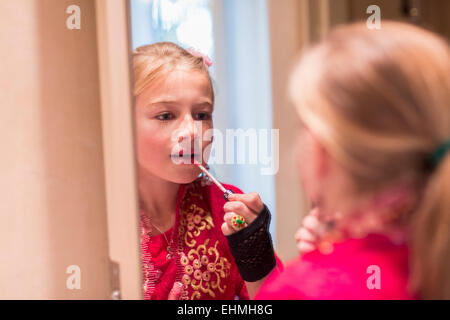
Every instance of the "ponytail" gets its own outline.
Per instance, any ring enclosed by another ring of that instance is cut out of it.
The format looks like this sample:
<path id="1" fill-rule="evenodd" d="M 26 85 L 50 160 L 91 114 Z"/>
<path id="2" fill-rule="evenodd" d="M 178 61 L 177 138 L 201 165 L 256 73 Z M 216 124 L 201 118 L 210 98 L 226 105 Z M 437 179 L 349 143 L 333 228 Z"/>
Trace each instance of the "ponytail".
<path id="1" fill-rule="evenodd" d="M 413 218 L 412 224 L 411 263 L 412 270 L 411 279 L 412 290 L 418 293 L 421 299 L 450 299 L 450 153 L 448 152 L 442 158 L 435 170 L 430 177 L 426 188 L 423 195 L 423 201 Z"/>

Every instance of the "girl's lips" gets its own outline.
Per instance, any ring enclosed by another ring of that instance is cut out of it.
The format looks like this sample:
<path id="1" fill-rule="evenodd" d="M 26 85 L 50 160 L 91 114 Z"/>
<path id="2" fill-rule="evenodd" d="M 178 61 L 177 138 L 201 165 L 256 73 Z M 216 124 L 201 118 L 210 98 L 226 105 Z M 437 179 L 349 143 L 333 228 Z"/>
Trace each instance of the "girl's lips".
<path id="1" fill-rule="evenodd" d="M 201 165 L 201 159 L 199 155 L 197 154 L 183 154 L 181 151 L 180 154 L 172 154 L 171 157 L 172 159 L 176 159 L 177 161 L 182 160 L 182 162 L 180 163 L 187 164 L 191 164 L 200 163 Z"/>
<path id="2" fill-rule="evenodd" d="M 182 158 L 180 157 L 187 158 L 192 157 L 196 157 L 199 155 L 197 154 L 183 154 L 181 151 L 180 154 L 176 155 L 178 154 L 172 154 L 171 157 Z"/>
<path id="3" fill-rule="evenodd" d="M 179 151 L 174 153 L 170 156 L 177 156 L 182 157 L 183 155 L 185 156 L 189 156 L 194 154 L 194 155 L 196 154 L 194 150 L 189 151 L 185 151 L 181 150 Z"/>

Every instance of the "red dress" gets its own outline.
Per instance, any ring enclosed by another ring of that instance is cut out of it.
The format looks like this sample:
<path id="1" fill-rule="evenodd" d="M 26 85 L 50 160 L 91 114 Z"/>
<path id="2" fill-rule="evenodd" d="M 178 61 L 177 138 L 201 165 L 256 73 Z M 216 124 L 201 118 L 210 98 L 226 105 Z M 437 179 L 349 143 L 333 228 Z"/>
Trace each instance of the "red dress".
<path id="1" fill-rule="evenodd" d="M 183 286 L 180 298 L 184 300 L 209 299 L 229 300 L 237 298 L 242 299 L 248 299 L 247 290 L 230 253 L 227 240 L 221 230 L 224 214 L 223 207 L 225 200 L 221 191 L 216 185 L 205 184 L 205 180 L 197 179 L 192 183 L 180 186 L 177 199 L 175 226 L 163 234 L 150 237 L 151 227 L 146 216 L 141 213 L 141 238 L 143 270 L 143 286 L 145 299 L 166 299 L 175 281 L 181 281 Z M 238 193 L 243 193 L 238 188 L 225 184 L 224 187 Z M 173 257 L 168 259 L 167 241 L 168 239 Z"/>
<path id="2" fill-rule="evenodd" d="M 284 272 L 278 275 L 273 273 L 265 282 L 257 294 L 256 299 L 271 300 L 324 299 L 417 299 L 415 295 L 409 293 L 407 289 L 409 272 L 408 261 L 408 248 L 406 244 L 395 244 L 383 235 L 371 234 L 361 239 L 348 239 L 339 243 L 335 243 L 332 252 L 326 255 L 317 250 L 306 254 L 285 267 Z M 374 276 L 379 276 L 377 286 Z"/>

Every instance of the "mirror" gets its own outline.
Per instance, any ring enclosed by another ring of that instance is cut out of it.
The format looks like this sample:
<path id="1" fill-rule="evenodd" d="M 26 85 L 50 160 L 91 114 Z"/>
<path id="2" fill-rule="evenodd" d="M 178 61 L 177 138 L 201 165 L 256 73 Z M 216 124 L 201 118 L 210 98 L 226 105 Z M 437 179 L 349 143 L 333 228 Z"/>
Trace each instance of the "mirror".
<path id="1" fill-rule="evenodd" d="M 292 63 L 301 48 L 323 37 L 329 30 L 342 23 L 363 20 L 377 24 L 377 13 L 383 12 L 383 17 L 421 24 L 432 21 L 433 10 L 417 1 L 380 1 L 380 6 L 374 9 L 368 1 L 292 1 L 281 4 L 272 1 L 175 0 L 130 0 L 134 73 L 135 120 L 138 172 L 145 299 L 168 299 L 175 290 L 181 299 L 228 299 L 248 297 L 227 249 L 221 228 L 224 217 L 224 191 L 229 189 L 237 193 L 256 192 L 272 213 L 271 234 L 278 254 L 284 261 L 296 257 L 297 251 L 294 236 L 302 217 L 308 213 L 310 205 L 303 195 L 295 165 L 296 115 L 287 97 L 286 89 Z M 206 175 L 198 165 L 202 165 L 213 177 Z M 223 186 L 214 184 L 214 180 L 221 182 Z M 174 287 L 180 281 L 182 289 Z"/>

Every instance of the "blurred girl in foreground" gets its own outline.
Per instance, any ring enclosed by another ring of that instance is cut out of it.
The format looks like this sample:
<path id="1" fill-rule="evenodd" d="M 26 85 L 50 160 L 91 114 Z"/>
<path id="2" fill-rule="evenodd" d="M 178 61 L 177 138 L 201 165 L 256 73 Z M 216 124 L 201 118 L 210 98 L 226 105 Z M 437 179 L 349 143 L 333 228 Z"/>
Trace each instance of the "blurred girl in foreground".
<path id="1" fill-rule="evenodd" d="M 206 176 L 199 176 L 200 170 L 196 164 L 206 165 L 211 147 L 212 137 L 206 133 L 213 127 L 214 92 L 208 67 L 213 63 L 206 57 L 192 50 L 186 50 L 171 42 L 161 42 L 139 47 L 133 52 L 135 111 L 138 170 L 144 298 L 150 300 L 202 300 L 215 299 L 224 300 L 252 298 L 263 281 L 272 270 L 282 268 L 281 260 L 275 258 L 269 231 L 270 213 L 256 193 L 243 194 L 236 186 L 224 184 L 226 188 L 234 192 L 235 199 L 230 196 L 225 200 L 223 192 L 209 181 Z M 250 243 L 258 243 L 264 250 L 256 250 Z M 247 251 L 251 252 L 251 259 L 247 259 Z M 259 237 L 253 236 L 257 230 Z M 238 216 L 240 224 L 236 224 Z"/>
<path id="2" fill-rule="evenodd" d="M 381 30 L 369 31 L 363 23 L 337 28 L 321 43 L 308 50 L 296 67 L 291 80 L 290 92 L 302 125 L 299 133 L 298 166 L 305 191 L 317 208 L 313 214 L 321 224 L 309 224 L 310 232 L 301 233 L 303 243 L 317 248 L 288 266 L 282 274 L 273 274 L 264 284 L 256 298 L 263 299 L 450 299 L 450 55 L 448 43 L 432 33 L 406 24 L 384 22 Z"/>

